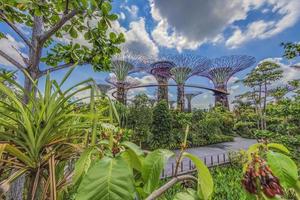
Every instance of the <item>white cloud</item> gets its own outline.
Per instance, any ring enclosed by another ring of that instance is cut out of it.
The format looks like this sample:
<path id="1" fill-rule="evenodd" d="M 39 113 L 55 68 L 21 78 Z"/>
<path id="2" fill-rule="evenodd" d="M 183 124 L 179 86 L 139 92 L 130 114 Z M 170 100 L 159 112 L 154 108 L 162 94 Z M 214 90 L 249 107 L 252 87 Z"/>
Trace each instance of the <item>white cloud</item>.
<path id="1" fill-rule="evenodd" d="M 271 21 L 267 22 L 263 20 L 259 20 L 259 21 L 252 22 L 252 23 L 248 25 L 246 30 L 243 32 L 240 28 L 236 27 L 234 32 L 233 32 L 232 36 L 228 38 L 226 42 L 226 46 L 233 48 L 235 48 L 244 43 L 256 38 L 260 38 L 261 39 L 265 37 L 265 35 L 264 34 L 274 26 L 275 22 L 273 21 Z"/>
<path id="2" fill-rule="evenodd" d="M 288 28 L 292 27 L 300 18 L 300 0 L 265 0 L 265 2 L 273 7 L 271 15 L 275 13 L 281 16 L 278 20 L 267 21 L 263 20 L 258 20 L 253 22 L 249 24 L 243 32 L 240 28 L 234 28 L 237 29 L 233 32 L 232 36 L 227 39 L 226 44 L 228 47 L 235 48 L 251 40 L 256 39 L 262 39 L 269 38 L 283 31 Z M 268 8 L 261 11 L 264 13 L 269 12 Z"/>
<path id="3" fill-rule="evenodd" d="M 151 12 L 153 19 L 157 22 L 157 26 L 153 29 L 152 35 L 156 42 L 161 45 L 170 48 L 175 48 L 179 51 L 186 49 L 195 49 L 205 42 L 217 42 L 223 37 L 221 33 L 227 26 L 237 20 L 245 19 L 246 17 L 247 9 L 244 4 L 239 1 L 223 0 L 224 1 L 214 0 L 209 1 L 201 0 L 192 0 L 187 3 L 181 0 L 172 0 L 172 2 L 165 0 L 150 0 Z"/>
<path id="4" fill-rule="evenodd" d="M 136 5 L 131 5 L 130 7 L 128 6 L 123 7 L 130 13 L 133 18 L 137 18 L 139 9 Z"/>
<path id="5" fill-rule="evenodd" d="M 126 17 L 124 13 L 122 12 L 121 11 L 118 15 L 119 19 L 124 20 L 126 19 Z"/>
<path id="6" fill-rule="evenodd" d="M 150 36 L 146 30 L 145 23 L 145 19 L 141 18 L 137 21 L 132 21 L 129 26 L 129 30 L 126 30 L 125 33 L 126 41 L 124 45 L 126 49 L 127 49 L 131 52 L 137 54 L 141 54 L 149 56 L 157 56 L 159 49 L 150 37 Z"/>
<path id="7" fill-rule="evenodd" d="M 25 66 L 25 64 L 22 57 L 20 56 L 20 52 L 22 52 L 22 50 L 25 46 L 22 42 L 16 41 L 11 35 L 7 34 L 5 38 L 0 39 L 0 49 L 6 53 L 8 55 L 24 66 Z M 0 56 L 0 64 L 4 65 L 5 66 L 14 66 L 4 58 Z M 21 53 L 24 57 L 27 57 L 27 55 L 23 53 Z"/>
<path id="8" fill-rule="evenodd" d="M 164 47 L 171 48 L 175 48 L 179 51 L 186 49 L 196 49 L 204 43 L 208 42 L 213 44 L 223 42 L 224 38 L 223 32 L 230 27 L 234 27 L 233 35 L 226 39 L 226 46 L 233 48 L 237 47 L 244 43 L 254 39 L 263 39 L 271 37 L 294 25 L 299 20 L 300 12 L 300 0 L 242 0 L 238 1 L 226 0 L 212 0 L 208 1 L 204 0 L 191 0 L 187 3 L 181 0 L 149 0 L 153 19 L 157 22 L 152 32 L 152 36 L 156 43 Z M 249 12 L 254 10 L 259 10 L 266 15 L 274 15 L 271 20 L 260 19 L 249 23 L 246 28 L 233 26 L 235 22 L 247 19 Z"/>

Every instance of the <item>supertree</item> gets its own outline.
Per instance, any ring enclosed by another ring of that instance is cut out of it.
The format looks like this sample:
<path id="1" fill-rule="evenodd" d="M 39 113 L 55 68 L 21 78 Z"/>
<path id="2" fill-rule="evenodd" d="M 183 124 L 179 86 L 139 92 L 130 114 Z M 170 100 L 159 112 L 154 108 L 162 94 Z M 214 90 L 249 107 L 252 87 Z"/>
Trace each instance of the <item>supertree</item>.
<path id="1" fill-rule="evenodd" d="M 115 78 L 115 82 L 114 84 L 117 89 L 117 100 L 124 103 L 125 86 L 126 87 L 128 83 L 127 81 L 126 83 L 128 75 L 137 72 L 142 68 L 145 67 L 145 60 L 143 56 L 135 55 L 133 55 L 125 51 L 120 54 L 117 55 L 112 58 L 111 68 L 111 72 L 114 74 Z"/>
<path id="2" fill-rule="evenodd" d="M 227 84 L 229 80 L 234 74 L 243 70 L 251 66 L 255 63 L 255 58 L 251 56 L 243 55 L 234 55 L 230 56 L 226 56 L 218 58 L 212 59 L 210 63 L 210 67 L 209 70 L 204 71 L 198 74 L 209 79 L 213 82 L 215 89 L 222 91 L 227 93 Z M 224 106 L 228 108 L 229 108 L 229 104 L 227 94 L 225 94 L 221 92 L 216 92 L 214 93 L 215 99 L 215 104 L 219 103 Z"/>
<path id="3" fill-rule="evenodd" d="M 177 85 L 177 109 L 183 112 L 185 103 L 184 96 L 184 85 L 187 80 L 192 76 L 200 73 L 206 70 L 207 70 L 210 60 L 204 57 L 187 54 L 181 54 L 179 55 L 173 55 L 168 57 L 168 61 L 169 60 L 177 66 L 173 68 L 170 71 L 170 72 L 173 78 Z"/>
<path id="4" fill-rule="evenodd" d="M 140 85 L 140 81 L 134 78 L 128 78 L 121 82 L 117 81 L 117 79 L 113 77 L 108 77 L 104 80 L 110 84 L 114 86 L 116 88 L 116 92 L 114 92 L 113 95 L 117 100 L 119 102 L 125 105 L 126 105 L 127 97 L 128 90 L 132 87 L 134 87 Z M 116 93 L 116 97 L 114 94 Z"/>
<path id="5" fill-rule="evenodd" d="M 185 96 L 186 97 L 188 106 L 187 105 L 188 109 L 188 112 L 191 112 L 192 110 L 192 104 L 191 103 L 192 99 L 198 95 L 202 94 L 202 92 L 193 92 L 189 93 L 186 93 Z"/>
<path id="6" fill-rule="evenodd" d="M 167 60 L 166 56 L 162 56 L 156 59 L 150 58 L 147 62 L 149 63 L 147 67 L 143 68 L 143 70 L 152 75 L 153 75 L 158 83 L 158 88 L 157 97 L 158 101 L 162 100 L 163 99 L 167 101 L 168 101 L 168 82 L 171 77 L 170 69 L 171 70 L 174 66 L 175 68 L 175 64 Z"/>

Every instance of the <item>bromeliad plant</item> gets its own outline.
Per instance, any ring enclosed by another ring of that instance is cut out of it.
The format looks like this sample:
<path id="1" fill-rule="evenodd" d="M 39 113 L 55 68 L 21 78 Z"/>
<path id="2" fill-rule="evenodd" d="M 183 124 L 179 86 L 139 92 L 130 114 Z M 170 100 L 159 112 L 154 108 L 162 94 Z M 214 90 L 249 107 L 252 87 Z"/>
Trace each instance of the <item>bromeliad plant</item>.
<path id="1" fill-rule="evenodd" d="M 300 184 L 297 167 L 293 160 L 288 156 L 290 153 L 288 149 L 284 146 L 280 144 L 274 143 L 268 143 L 264 140 L 262 143 L 258 143 L 253 145 L 249 148 L 247 152 L 248 160 L 244 166 L 244 177 L 242 181 L 242 185 L 247 192 L 257 197 L 257 199 L 268 199 L 279 198 L 283 196 L 285 189 L 292 189 L 295 193 L 298 198 L 300 198 Z"/>
<path id="2" fill-rule="evenodd" d="M 164 185 L 160 186 L 160 175 L 168 159 L 175 154 L 168 150 L 160 149 L 150 152 L 145 152 L 136 145 L 123 139 L 126 134 L 121 130 L 116 128 L 111 127 L 110 129 L 103 130 L 102 137 L 95 145 L 85 151 L 76 164 L 73 180 L 74 187 L 78 187 L 77 191 L 76 200 L 108 200 L 106 199 L 123 200 L 140 199 L 153 200 L 159 197 L 178 182 L 189 180 L 197 181 L 197 190 L 189 189 L 186 192 L 178 193 L 174 199 L 184 199 L 207 200 L 211 198 L 213 187 L 213 181 L 208 169 L 202 161 L 197 157 L 184 151 L 186 147 L 186 141 L 188 130 L 186 132 L 184 141 L 181 145 L 181 152 L 177 159 L 178 164 L 184 156 L 193 161 L 197 169 L 198 179 L 190 175 L 177 175 Z"/>
<path id="3" fill-rule="evenodd" d="M 48 74 L 46 78 L 44 91 L 40 91 L 37 87 L 34 81 L 35 87 L 28 96 L 29 100 L 27 104 L 23 103 L 22 95 L 27 91 L 15 81 L 7 77 L 3 77 L 18 90 L 18 94 L 14 93 L 9 87 L 0 82 L 0 91 L 6 98 L 0 99 L 0 173 L 1 180 L 0 187 L 0 195 L 5 193 L 9 188 L 12 182 L 21 176 L 26 178 L 25 189 L 23 199 L 58 199 L 59 192 L 69 183 L 72 176 L 72 162 L 85 147 L 84 141 L 94 140 L 97 127 L 102 123 L 110 120 L 109 115 L 103 117 L 98 108 L 98 113 L 96 113 L 94 99 L 98 96 L 94 94 L 94 87 L 89 83 L 93 83 L 90 79 L 79 83 L 65 90 L 61 90 L 63 85 L 72 72 L 72 68 L 62 80 L 60 83 L 50 79 Z M 85 99 L 91 99 L 91 112 L 79 113 L 81 108 L 79 102 Z M 91 91 L 91 96 L 73 100 L 78 93 Z"/>

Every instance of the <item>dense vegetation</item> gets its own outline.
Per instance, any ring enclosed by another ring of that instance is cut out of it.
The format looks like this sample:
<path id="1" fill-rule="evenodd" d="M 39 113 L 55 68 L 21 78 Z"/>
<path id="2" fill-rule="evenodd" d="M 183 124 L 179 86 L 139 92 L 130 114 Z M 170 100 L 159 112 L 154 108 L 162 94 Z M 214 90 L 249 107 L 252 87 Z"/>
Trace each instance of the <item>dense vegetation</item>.
<path id="1" fill-rule="evenodd" d="M 269 61 L 261 62 L 241 82 L 250 90 L 236 97 L 231 111 L 219 105 L 206 110 L 194 109 L 190 114 L 169 108 L 168 102 L 161 101 L 153 105 L 145 94 L 138 95 L 128 106 L 115 102 L 99 92 L 95 80 L 89 79 L 68 87 L 65 85 L 77 65 L 91 64 L 95 70 L 109 70 L 112 56 L 120 51 L 119 46 L 124 40 L 124 35 L 111 32 L 111 23 L 119 17 L 112 12 L 111 0 L 95 1 L 78 0 L 74 1 L 47 1 L 47 4 L 37 1 L 0 1 L 0 23 L 6 23 L 24 43 L 28 54 L 28 58 L 20 54 L 24 63 L 19 62 L 0 50 L 2 56 L 23 73 L 25 84 L 19 84 L 13 71 L 1 70 L 0 79 L 0 199 L 59 200 L 129 200 L 138 199 L 209 200 L 296 199 L 300 199 L 299 167 L 300 163 L 300 80 L 293 80 L 282 86 L 283 73 L 279 64 Z M 229 165 L 209 170 L 200 158 L 187 152 L 187 148 L 233 140 L 234 136 L 239 136 L 258 139 L 258 143 L 250 146 L 248 150 L 232 153 Z M 162 171 L 171 157 L 175 159 L 174 177 L 167 180 L 161 180 Z M 299 56 L 299 43 L 283 43 L 286 57 L 290 59 Z M 183 175 L 179 173 L 179 164 L 184 159 L 189 159 L 195 167 L 194 174 Z M 66 68 L 71 68 L 59 82 L 51 78 L 51 72 Z M 84 45 L 71 40 L 78 38 L 81 33 L 89 45 Z M 18 29 L 23 26 L 33 33 L 30 38 Z M 71 41 L 62 42 L 57 38 L 62 38 L 67 34 Z M 0 32 L 0 39 L 7 36 Z M 91 27 L 89 22 L 94 20 L 95 24 Z M 43 88 L 39 85 L 38 81 L 43 81 Z M 178 149 L 177 155 L 170 149 Z M 88 95 L 78 98 L 79 93 Z"/>

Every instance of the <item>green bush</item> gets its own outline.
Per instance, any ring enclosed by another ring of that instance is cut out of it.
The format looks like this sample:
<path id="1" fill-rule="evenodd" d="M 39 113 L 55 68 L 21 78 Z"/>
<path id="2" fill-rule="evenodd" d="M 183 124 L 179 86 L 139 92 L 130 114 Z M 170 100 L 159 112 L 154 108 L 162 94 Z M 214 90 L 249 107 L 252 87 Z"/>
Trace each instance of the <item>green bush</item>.
<path id="1" fill-rule="evenodd" d="M 133 138 L 132 136 L 133 141 L 143 147 L 147 144 L 144 143 L 147 141 L 150 134 L 151 127 L 152 121 L 152 108 L 150 107 L 149 100 L 146 94 L 139 94 L 141 95 L 137 95 L 133 101 L 133 104 L 129 106 L 129 109 L 127 119 L 128 117 L 127 124 L 127 128 L 133 130 Z"/>
<path id="2" fill-rule="evenodd" d="M 169 110 L 167 102 L 163 101 L 161 101 L 154 107 L 153 114 L 153 119 L 151 129 L 151 134 L 150 138 L 149 143 L 151 149 L 162 148 L 167 148 L 171 145 L 169 144 L 172 143 L 173 139 L 171 132 L 172 128 L 172 117 Z"/>

